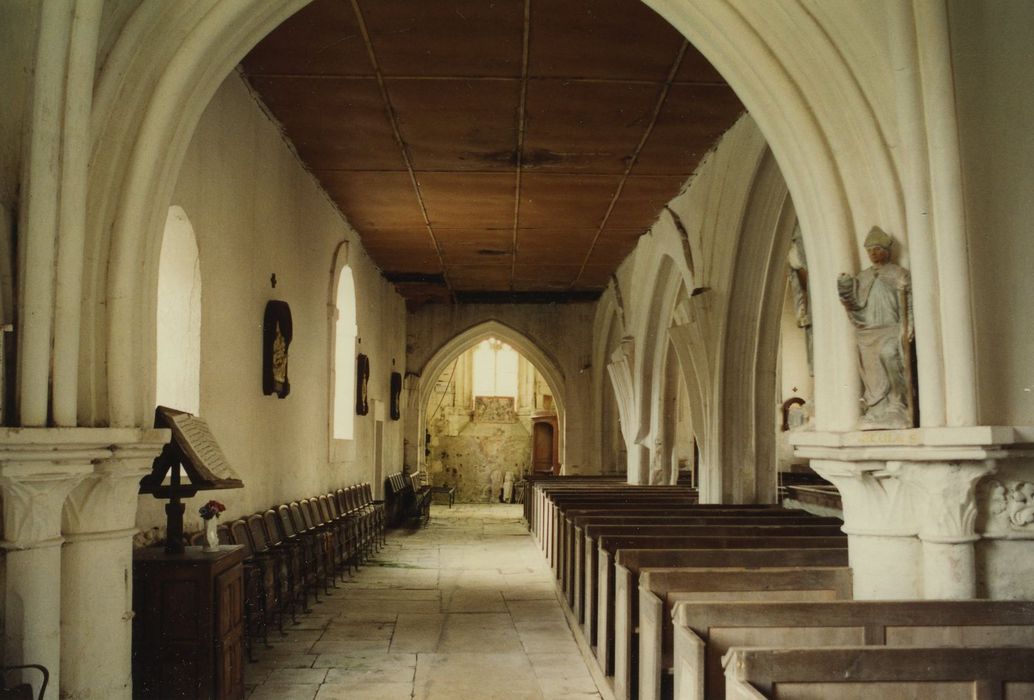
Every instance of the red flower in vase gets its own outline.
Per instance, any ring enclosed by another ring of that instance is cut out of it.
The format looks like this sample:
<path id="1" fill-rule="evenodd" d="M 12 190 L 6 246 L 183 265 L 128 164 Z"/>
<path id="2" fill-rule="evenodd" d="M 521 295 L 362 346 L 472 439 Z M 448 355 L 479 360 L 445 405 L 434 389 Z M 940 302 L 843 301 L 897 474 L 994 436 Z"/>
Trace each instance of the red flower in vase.
<path id="1" fill-rule="evenodd" d="M 199 508 L 199 515 L 205 520 L 209 520 L 213 518 L 218 518 L 222 512 L 226 509 L 224 504 L 214 500 L 211 500 Z"/>

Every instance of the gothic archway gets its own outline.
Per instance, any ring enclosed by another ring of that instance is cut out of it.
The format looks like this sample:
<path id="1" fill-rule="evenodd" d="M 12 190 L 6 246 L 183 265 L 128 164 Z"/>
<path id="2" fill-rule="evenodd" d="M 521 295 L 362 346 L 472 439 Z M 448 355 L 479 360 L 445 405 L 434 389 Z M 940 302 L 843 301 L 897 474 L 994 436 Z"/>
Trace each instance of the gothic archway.
<path id="1" fill-rule="evenodd" d="M 487 338 L 495 338 L 508 344 L 527 359 L 544 378 L 553 395 L 556 407 L 558 424 L 560 460 L 563 465 L 566 445 L 565 434 L 566 423 L 565 400 L 567 394 L 564 376 L 557 362 L 534 341 L 522 333 L 498 321 L 491 320 L 478 324 L 456 335 L 444 344 L 428 359 L 410 390 L 408 401 L 406 434 L 410 447 L 416 449 L 408 455 L 409 462 L 420 469 L 424 468 L 424 452 L 416 446 L 422 445 L 426 424 L 425 408 L 438 378 L 445 369 L 463 353 Z"/>

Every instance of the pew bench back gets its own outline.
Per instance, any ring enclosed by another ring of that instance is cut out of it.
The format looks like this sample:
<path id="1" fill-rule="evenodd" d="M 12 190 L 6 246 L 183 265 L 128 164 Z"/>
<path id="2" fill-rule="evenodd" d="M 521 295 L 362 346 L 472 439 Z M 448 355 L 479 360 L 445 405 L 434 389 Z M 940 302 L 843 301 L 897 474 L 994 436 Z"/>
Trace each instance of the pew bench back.
<path id="1" fill-rule="evenodd" d="M 840 647 L 825 649 L 774 649 L 736 648 L 725 657 L 726 699 L 753 700 L 776 698 L 783 700 L 857 700 L 876 698 L 883 700 L 1014 700 L 1034 697 L 1034 649 L 1005 647 L 943 648 Z"/>
<path id="2" fill-rule="evenodd" d="M 805 647 L 830 647 L 851 645 L 888 646 L 946 646 L 969 647 L 1014 645 L 1034 648 L 1034 601 L 891 601 L 765 602 L 729 602 L 705 603 L 673 600 L 674 653 L 673 662 L 675 697 L 686 700 L 722 697 L 725 679 L 721 660 L 731 648 L 741 646 L 760 646 L 768 648 Z"/>

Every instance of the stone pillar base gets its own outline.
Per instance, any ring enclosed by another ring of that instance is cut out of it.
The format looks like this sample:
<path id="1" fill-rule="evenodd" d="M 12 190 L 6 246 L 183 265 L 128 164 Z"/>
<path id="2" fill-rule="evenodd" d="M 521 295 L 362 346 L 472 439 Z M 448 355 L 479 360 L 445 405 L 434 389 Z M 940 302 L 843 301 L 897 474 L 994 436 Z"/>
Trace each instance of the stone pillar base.
<path id="1" fill-rule="evenodd" d="M 920 597 L 920 564 L 923 554 L 922 543 L 915 537 L 868 535 L 851 534 L 849 538 L 849 563 L 852 569 L 853 597 L 857 600 L 888 600 L 915 599 Z"/>

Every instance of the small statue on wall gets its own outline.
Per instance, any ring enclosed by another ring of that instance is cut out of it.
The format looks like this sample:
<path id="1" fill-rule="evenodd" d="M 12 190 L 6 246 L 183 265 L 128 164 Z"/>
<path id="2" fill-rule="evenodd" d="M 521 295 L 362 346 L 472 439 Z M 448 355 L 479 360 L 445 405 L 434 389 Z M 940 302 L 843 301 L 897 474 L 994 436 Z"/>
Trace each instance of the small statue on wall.
<path id="1" fill-rule="evenodd" d="M 788 276 L 794 300 L 794 309 L 797 325 L 805 332 L 806 346 L 809 374 L 814 375 L 813 360 L 813 339 L 808 282 L 808 266 L 799 222 L 795 227 L 787 257 L 789 272 Z"/>
<path id="2" fill-rule="evenodd" d="M 863 384 L 862 413 L 858 428 L 863 430 L 911 428 L 915 425 L 911 349 L 914 333 L 910 276 L 908 271 L 890 261 L 892 237 L 878 227 L 873 227 L 864 244 L 872 265 L 854 277 L 842 273 L 837 280 L 839 296 L 856 330 L 860 376 Z"/>
<path id="3" fill-rule="evenodd" d="M 293 336 L 293 327 L 290 309 L 287 302 L 272 300 L 267 303 L 264 315 L 263 330 L 263 393 L 267 395 L 274 394 L 283 400 L 290 392 L 290 384 L 288 378 L 288 348 Z"/>

